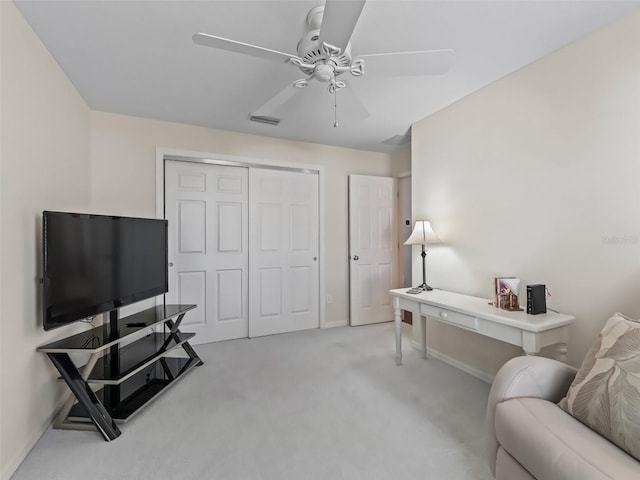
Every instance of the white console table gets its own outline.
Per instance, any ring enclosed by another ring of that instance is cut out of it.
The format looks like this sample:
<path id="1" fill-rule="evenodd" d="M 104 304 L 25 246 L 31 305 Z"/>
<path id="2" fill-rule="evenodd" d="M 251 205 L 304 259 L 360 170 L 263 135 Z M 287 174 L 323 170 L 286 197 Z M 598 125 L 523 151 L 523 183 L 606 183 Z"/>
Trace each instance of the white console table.
<path id="1" fill-rule="evenodd" d="M 531 316 L 524 311 L 508 311 L 495 308 L 491 305 L 489 300 L 436 289 L 418 294 L 407 294 L 407 288 L 389 291 L 392 297 L 395 316 L 396 361 L 399 366 L 402 362 L 401 310 L 412 311 L 414 322 L 421 321 L 421 349 L 425 359 L 427 355 L 426 330 L 426 317 L 511 344 L 520 346 L 527 355 L 537 355 L 544 346 L 557 344 L 559 360 L 566 361 L 568 334 L 569 325 L 575 320 L 574 316 L 551 312 Z"/>

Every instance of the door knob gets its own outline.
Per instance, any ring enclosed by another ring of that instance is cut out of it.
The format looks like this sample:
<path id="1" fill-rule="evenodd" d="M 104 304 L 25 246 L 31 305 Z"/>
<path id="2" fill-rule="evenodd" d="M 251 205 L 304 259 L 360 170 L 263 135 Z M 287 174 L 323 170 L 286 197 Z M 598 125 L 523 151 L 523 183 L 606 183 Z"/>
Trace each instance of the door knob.
<path id="1" fill-rule="evenodd" d="M 355 261 L 359 260 L 359 256 L 358 255 L 354 255 L 353 258 L 354 262 Z"/>
<path id="2" fill-rule="evenodd" d="M 313 260 L 316 261 L 317 261 L 317 257 L 313 257 Z"/>
<path id="3" fill-rule="evenodd" d="M 173 262 L 169 262 L 168 266 L 171 267 L 175 266 L 174 265 Z"/>

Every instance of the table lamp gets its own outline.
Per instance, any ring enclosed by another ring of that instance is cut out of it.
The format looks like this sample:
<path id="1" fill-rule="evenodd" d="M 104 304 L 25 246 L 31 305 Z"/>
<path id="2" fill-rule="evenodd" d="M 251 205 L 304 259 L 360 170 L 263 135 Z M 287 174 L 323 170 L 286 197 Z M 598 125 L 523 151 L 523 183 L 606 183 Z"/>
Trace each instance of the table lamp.
<path id="1" fill-rule="evenodd" d="M 422 249 L 421 253 L 422 259 L 422 276 L 423 280 L 422 284 L 407 291 L 407 293 L 418 293 L 433 290 L 426 282 L 426 251 L 425 246 L 428 244 L 436 244 L 441 242 L 434 232 L 431 226 L 430 221 L 426 220 L 419 220 L 415 222 L 414 228 L 410 236 L 404 243 L 404 245 L 421 245 Z"/>

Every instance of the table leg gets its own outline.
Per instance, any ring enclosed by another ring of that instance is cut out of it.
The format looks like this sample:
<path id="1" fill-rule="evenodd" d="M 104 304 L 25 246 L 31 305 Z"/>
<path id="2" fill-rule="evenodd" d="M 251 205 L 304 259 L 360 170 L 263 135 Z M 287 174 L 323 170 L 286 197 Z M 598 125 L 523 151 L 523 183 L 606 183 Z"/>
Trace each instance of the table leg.
<path id="1" fill-rule="evenodd" d="M 396 352 L 396 365 L 402 365 L 402 318 L 401 311 L 398 298 L 394 296 L 393 300 L 395 328 Z"/>
<path id="2" fill-rule="evenodd" d="M 559 344 L 558 345 L 557 349 L 558 353 L 558 360 L 564 363 L 567 363 L 568 343 L 564 342 Z"/>
<path id="3" fill-rule="evenodd" d="M 569 330 L 569 326 L 565 326 L 562 330 L 561 335 L 561 341 L 557 347 L 557 359 L 563 363 L 567 363 L 568 344 Z"/>
<path id="4" fill-rule="evenodd" d="M 540 352 L 538 351 L 529 351 L 523 350 L 523 355 L 526 356 L 539 356 L 540 354 Z"/>
<path id="5" fill-rule="evenodd" d="M 421 335 L 421 342 L 422 358 L 425 359 L 427 358 L 427 344 L 426 321 L 426 316 L 422 315 L 418 312 L 419 319 L 420 317 Z"/>
<path id="6" fill-rule="evenodd" d="M 539 356 L 541 349 L 541 340 L 539 334 L 531 332 L 523 331 L 522 334 L 522 348 L 525 355 L 532 356 Z"/>

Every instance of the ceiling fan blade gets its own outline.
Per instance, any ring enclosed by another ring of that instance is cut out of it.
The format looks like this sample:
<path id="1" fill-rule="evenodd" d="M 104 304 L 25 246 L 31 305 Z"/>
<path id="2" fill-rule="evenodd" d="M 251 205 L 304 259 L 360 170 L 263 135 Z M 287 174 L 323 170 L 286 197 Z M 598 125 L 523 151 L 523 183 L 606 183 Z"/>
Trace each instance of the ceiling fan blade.
<path id="1" fill-rule="evenodd" d="M 337 116 L 339 121 L 343 113 L 345 118 L 346 117 L 352 120 L 362 121 L 369 117 L 370 113 L 353 89 L 346 81 L 345 86 L 337 92 Z"/>
<path id="2" fill-rule="evenodd" d="M 452 64 L 454 51 L 449 49 L 437 50 L 362 55 L 357 58 L 364 60 L 364 74 L 367 76 L 410 76 L 433 75 L 444 74 L 449 70 Z"/>
<path id="3" fill-rule="evenodd" d="M 298 81 L 292 83 L 279 92 L 251 114 L 254 116 L 268 116 L 273 115 L 275 111 L 281 107 L 305 88 L 295 87 Z"/>
<path id="4" fill-rule="evenodd" d="M 300 58 L 295 55 L 289 54 L 249 44 L 203 33 L 196 33 L 192 38 L 196 44 L 242 54 L 279 62 L 285 62 L 293 58 Z"/>
<path id="5" fill-rule="evenodd" d="M 364 6 L 367 0 L 326 0 L 320 32 L 320 43 L 325 42 L 339 48 L 343 51 L 348 44 Z"/>

